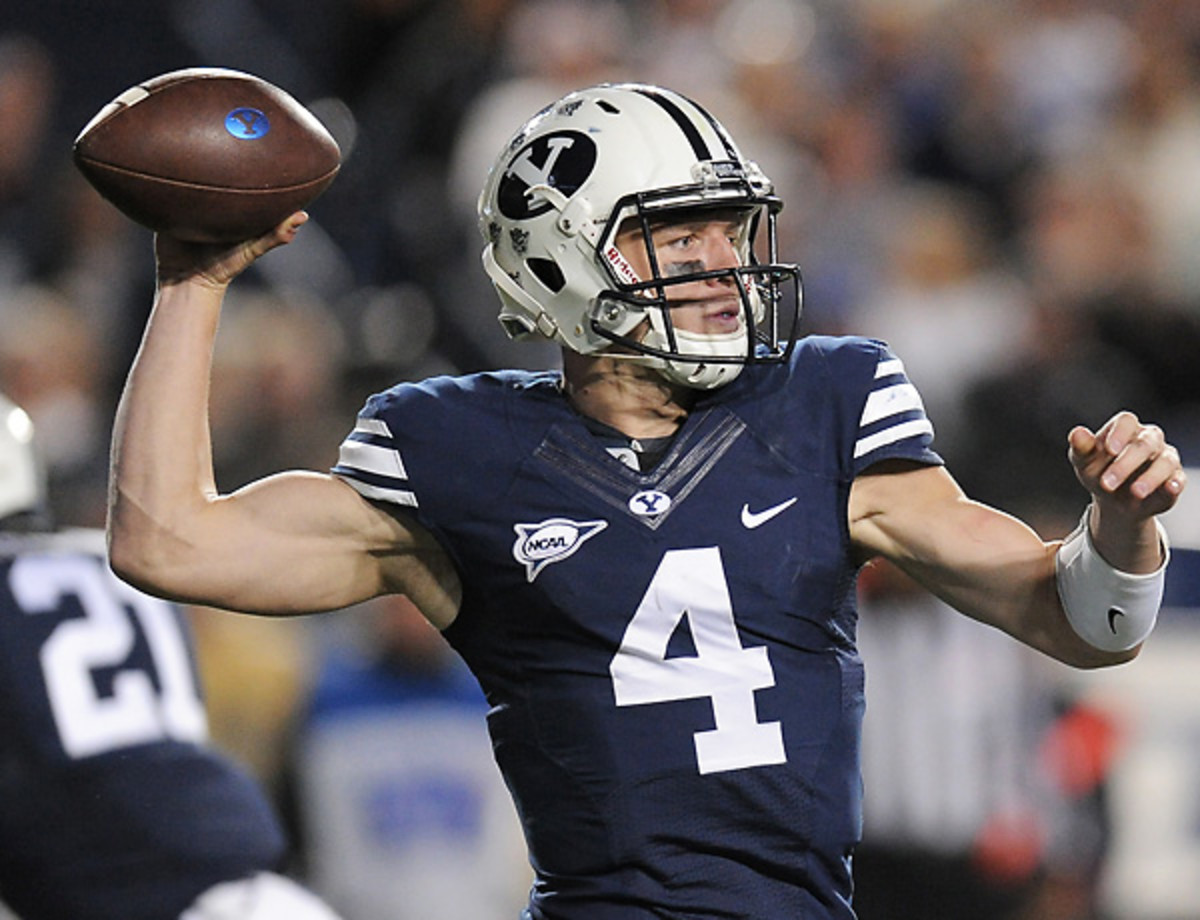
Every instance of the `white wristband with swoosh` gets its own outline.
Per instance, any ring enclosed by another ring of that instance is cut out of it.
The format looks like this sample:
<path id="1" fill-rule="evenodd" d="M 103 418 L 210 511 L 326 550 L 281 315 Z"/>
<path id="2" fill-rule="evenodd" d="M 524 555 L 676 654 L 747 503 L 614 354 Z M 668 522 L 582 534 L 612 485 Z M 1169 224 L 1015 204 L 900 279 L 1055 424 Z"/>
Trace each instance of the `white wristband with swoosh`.
<path id="1" fill-rule="evenodd" d="M 1169 543 L 1163 526 L 1155 520 L 1162 548 L 1164 562 L 1153 573 L 1133 574 L 1116 569 L 1103 559 L 1093 545 L 1088 524 L 1090 507 L 1085 511 L 1080 524 L 1063 542 L 1056 555 L 1056 578 L 1059 597 L 1068 620 L 1077 634 L 1091 645 L 1103 651 L 1118 652 L 1130 650 L 1145 640 L 1154 628 L 1163 594 L 1166 567 L 1170 557 Z"/>

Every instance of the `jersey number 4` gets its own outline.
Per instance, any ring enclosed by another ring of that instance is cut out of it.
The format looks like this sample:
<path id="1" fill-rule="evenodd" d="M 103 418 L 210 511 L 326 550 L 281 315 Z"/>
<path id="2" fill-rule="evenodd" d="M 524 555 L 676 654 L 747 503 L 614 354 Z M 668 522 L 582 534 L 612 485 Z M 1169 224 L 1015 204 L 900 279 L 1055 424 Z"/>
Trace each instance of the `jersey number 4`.
<path id="1" fill-rule="evenodd" d="M 776 685 L 767 647 L 743 647 L 738 634 L 720 552 L 717 547 L 666 551 L 630 623 L 610 666 L 617 706 L 634 706 L 708 697 L 712 703 L 716 728 L 693 733 L 699 773 L 706 774 L 786 762 L 780 722 L 759 722 L 753 691 Z M 682 619 L 687 618 L 696 655 L 668 657 L 668 645 Z"/>
<path id="2" fill-rule="evenodd" d="M 167 739 L 201 741 L 207 736 L 206 718 L 187 647 L 169 604 L 137 592 L 110 574 L 101 560 L 88 557 L 27 556 L 17 560 L 10 571 L 10 587 L 16 601 L 29 616 L 60 611 L 68 598 L 76 599 L 85 616 L 65 619 L 49 634 L 40 651 L 40 662 L 60 741 L 68 757 L 81 758 L 136 744 Z M 145 638 L 155 674 L 127 663 L 137 640 L 138 626 Z M 112 671 L 111 694 L 100 694 L 95 675 L 102 670 Z"/>

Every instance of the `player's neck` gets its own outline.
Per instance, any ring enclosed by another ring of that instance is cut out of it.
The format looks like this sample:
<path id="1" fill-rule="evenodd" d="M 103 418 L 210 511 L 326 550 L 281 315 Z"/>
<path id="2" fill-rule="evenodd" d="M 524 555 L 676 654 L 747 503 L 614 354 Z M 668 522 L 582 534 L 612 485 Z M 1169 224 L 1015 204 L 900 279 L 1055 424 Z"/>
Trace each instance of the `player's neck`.
<path id="1" fill-rule="evenodd" d="M 687 417 L 695 396 L 695 391 L 671 384 L 655 371 L 641 365 L 607 356 L 586 356 L 564 349 L 563 368 L 565 394 L 576 410 L 613 428 L 632 438 L 647 438 L 673 435 Z"/>

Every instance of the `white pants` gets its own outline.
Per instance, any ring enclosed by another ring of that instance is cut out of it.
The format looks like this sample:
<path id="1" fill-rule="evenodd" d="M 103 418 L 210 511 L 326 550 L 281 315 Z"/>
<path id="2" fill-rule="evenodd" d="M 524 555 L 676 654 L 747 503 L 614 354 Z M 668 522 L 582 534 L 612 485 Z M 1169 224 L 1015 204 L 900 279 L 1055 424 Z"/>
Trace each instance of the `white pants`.
<path id="1" fill-rule="evenodd" d="M 249 878 L 221 883 L 207 890 L 181 915 L 180 920 L 341 920 L 322 900 L 301 886 L 280 874 L 262 872 Z"/>

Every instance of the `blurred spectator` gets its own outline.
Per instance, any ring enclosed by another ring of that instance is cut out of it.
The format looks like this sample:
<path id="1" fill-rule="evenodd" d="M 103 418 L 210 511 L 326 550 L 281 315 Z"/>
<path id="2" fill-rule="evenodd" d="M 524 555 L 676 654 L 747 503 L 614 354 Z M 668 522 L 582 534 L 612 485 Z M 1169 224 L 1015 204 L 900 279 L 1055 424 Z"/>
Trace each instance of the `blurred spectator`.
<path id="1" fill-rule="evenodd" d="M 1146 219 L 1153 289 L 1160 297 L 1187 302 L 1193 312 L 1200 312 L 1200 264 L 1195 257 L 1200 241 L 1200 59 L 1195 51 L 1200 42 L 1200 28 L 1193 13 L 1190 30 L 1179 19 L 1180 5 L 1161 2 L 1139 4 L 1139 15 L 1135 22 L 1140 46 L 1128 92 L 1122 98 L 1103 137 L 1103 149 L 1137 201 Z"/>
<path id="2" fill-rule="evenodd" d="M 1022 226 L 1017 240 L 1025 274 L 1039 295 L 1051 296 L 1066 309 L 1084 309 L 1108 297 L 1123 297 L 1130 308 L 1150 296 L 1151 242 L 1145 214 L 1120 174 L 1107 161 L 1095 157 L 1079 161 L 1050 161 L 1028 174 L 1018 199 Z"/>
<path id="3" fill-rule="evenodd" d="M 515 0 L 363 0 L 335 6 L 342 12 L 341 46 L 328 47 L 329 32 L 320 34 L 313 54 L 332 56 L 335 68 L 329 84 L 353 112 L 357 130 L 352 169 L 344 169 L 323 203 L 322 217 L 352 260 L 359 283 L 417 282 L 441 302 L 444 295 L 437 287 L 446 265 L 464 245 L 446 205 L 445 178 L 450 151 L 468 105 L 497 73 L 501 34 Z M 472 336 L 458 328 L 459 342 L 448 332 L 445 341 L 469 354 Z"/>
<path id="4" fill-rule="evenodd" d="M 211 732 L 215 743 L 247 768 L 263 786 L 277 806 L 285 805 L 290 739 L 315 678 L 315 638 L 309 621 L 264 617 L 241 617 L 209 608 L 188 608 Z"/>
<path id="5" fill-rule="evenodd" d="M 860 646 L 867 668 L 870 697 L 864 728 L 864 838 L 855 858 L 856 881 L 855 906 L 861 920 L 1086 920 L 1097 917 L 1098 884 L 1108 845 L 1108 816 L 1102 795 L 1119 739 L 1112 714 L 1072 699 L 1062 673 L 996 631 L 962 618 L 889 565 L 873 564 L 861 578 Z"/>
<path id="6" fill-rule="evenodd" d="M 603 0 L 528 0 L 516 5 L 504 29 L 500 72 L 474 99 L 467 108 L 453 146 L 449 168 L 449 193 L 458 221 L 475 233 L 477 192 L 484 185 L 495 155 L 512 133 L 512 128 L 572 89 L 611 79 L 626 78 L 629 68 L 621 56 L 633 33 L 630 19 L 621 3 Z"/>
<path id="7" fill-rule="evenodd" d="M 30 281 L 36 273 L 41 250 L 49 172 L 46 168 L 46 142 L 57 89 L 57 63 L 50 50 L 28 34 L 0 32 L 0 294 Z"/>
<path id="8" fill-rule="evenodd" d="M 145 304 L 152 293 L 145 277 L 152 260 L 150 232 L 133 224 L 86 183 L 65 157 L 53 175 L 52 192 L 44 203 L 52 221 L 52 231 L 46 236 L 50 254 L 42 263 L 41 282 L 54 288 L 66 302 L 80 308 L 81 319 L 100 363 L 96 378 L 103 394 L 116 393 L 136 349 L 145 319 Z"/>
<path id="9" fill-rule="evenodd" d="M 513 920 L 521 912 L 532 880 L 515 812 L 490 754 L 490 743 L 480 717 L 487 709 L 477 683 L 441 637 L 404 597 L 386 597 L 330 627 L 316 687 L 297 733 L 294 764 L 299 820 L 307 858 L 307 873 L 315 888 L 353 920 L 413 920 L 433 916 L 451 920 Z"/>
<path id="10" fill-rule="evenodd" d="M 654 0 L 638 6 L 635 57 L 639 79 L 679 89 L 719 111 L 724 111 L 718 100 L 730 90 L 732 71 L 729 58 L 719 52 L 717 22 L 729 0 Z"/>
<path id="11" fill-rule="evenodd" d="M 773 180 L 778 195 L 788 203 L 779 218 L 779 245 L 785 259 L 798 252 L 814 221 L 822 218 L 818 206 L 821 178 L 816 157 L 808 148 L 818 121 L 826 115 L 830 99 L 814 58 L 817 21 L 812 6 L 791 0 L 734 0 L 726 4 L 712 23 L 715 48 L 729 70 L 729 85 L 704 103 L 741 142 L 744 148 Z"/>
<path id="12" fill-rule="evenodd" d="M 1112 108 L 1125 90 L 1132 73 L 1136 47 L 1128 26 L 1113 12 L 1093 0 L 1020 0 L 1012 4 L 1013 26 L 1002 39 L 1001 50 L 1004 70 L 1011 93 L 1008 105 L 1019 134 L 1031 140 L 1037 154 L 1050 159 L 1085 156 L 1103 136 Z"/>
<path id="13" fill-rule="evenodd" d="M 631 23 L 622 4 L 608 0 L 528 0 L 515 4 L 503 30 L 499 69 L 493 80 L 470 102 L 450 153 L 446 191 L 461 245 L 454 272 L 443 277 L 444 293 L 439 302 L 450 312 L 454 327 L 471 336 L 483 366 L 539 367 L 552 365 L 559 359 L 555 347 L 512 343 L 494 333 L 496 310 L 490 284 L 479 267 L 480 239 L 475 211 L 477 198 L 496 155 L 516 126 L 573 88 L 629 75 L 622 56 L 632 34 Z"/>
<path id="14" fill-rule="evenodd" d="M 101 375 L 104 355 L 79 305 L 69 302 L 54 288 L 30 284 L 0 300 L 0 322 L 5 330 L 0 337 L 0 387 L 25 408 L 35 423 L 51 489 L 51 502 L 58 519 L 81 525 L 102 526 L 104 519 L 104 486 L 112 405 L 104 400 L 105 392 Z"/>
<path id="15" fill-rule="evenodd" d="M 1093 704 L 1116 714 L 1125 737 L 1108 786 L 1109 807 L 1112 818 L 1111 853 L 1100 887 L 1106 916 L 1123 920 L 1179 920 L 1200 915 L 1200 896 L 1193 881 L 1200 858 L 1200 786 L 1195 777 L 1200 757 L 1200 673 L 1195 666 L 1200 650 L 1200 491 L 1187 490 L 1185 500 L 1162 519 L 1173 544 L 1157 638 L 1139 657 L 1136 667 L 1119 669 L 1106 681 L 1095 675 L 1079 675 L 1079 690 Z M 1200 478 L 1200 468 L 1188 468 L 1191 483 Z"/>
<path id="16" fill-rule="evenodd" d="M 341 328 L 324 304 L 297 291 L 281 292 L 254 288 L 231 297 L 231 308 L 223 318 L 214 353 L 215 376 L 211 398 L 211 415 L 218 480 L 224 488 L 234 488 L 270 472 L 293 466 L 321 469 L 333 464 L 335 457 L 316 447 L 327 436 L 334 444 L 345 432 L 344 412 L 358 408 L 339 401 L 339 389 L 346 352 Z"/>
<path id="17" fill-rule="evenodd" d="M 958 443 L 974 436 L 965 423 L 962 399 L 975 381 L 1006 368 L 1027 347 L 1032 328 L 1032 309 L 1029 294 L 1018 276 L 997 261 L 1000 254 L 984 209 L 972 194 L 950 185 L 925 182 L 899 188 L 883 218 L 883 261 L 877 286 L 865 296 L 850 320 L 852 327 L 884 340 L 903 358 L 908 375 L 918 387 L 937 432 L 939 450 L 953 465 Z"/>
<path id="18" fill-rule="evenodd" d="M 1143 372 L 1125 353 L 1101 341 L 1081 318 L 1054 305 L 1038 302 L 1031 348 L 1013 356 L 1009 365 L 976 381 L 963 399 L 965 428 L 971 435 L 960 443 L 954 469 L 969 494 L 1032 521 L 1073 522 L 1079 515 L 1078 485 L 1071 471 L 1061 472 L 1054 461 L 1062 459 L 1066 434 L 1079 418 L 1095 424 L 1110 406 L 1119 405 L 1152 417 L 1159 417 Z"/>
<path id="19" fill-rule="evenodd" d="M 814 132 L 813 142 L 817 160 L 816 179 L 808 193 L 815 214 L 798 257 L 805 271 L 805 312 L 814 331 L 837 334 L 851 331 L 853 310 L 880 283 L 883 258 L 885 215 L 897 177 L 896 146 L 889 113 L 875 98 L 866 94 L 834 99 Z"/>
<path id="20" fill-rule="evenodd" d="M 887 99 L 894 114 L 893 130 L 901 172 L 948 183 L 975 194 L 1000 239 L 1006 239 L 1013 230 L 1012 193 L 1033 158 L 1032 139 L 1021 133 L 1012 109 L 1013 96 L 1004 61 L 1005 38 L 1020 26 L 1010 4 L 935 1 L 927 3 L 868 3 L 862 26 L 870 43 L 865 70 L 873 93 Z"/>

